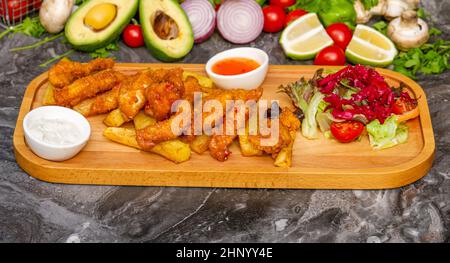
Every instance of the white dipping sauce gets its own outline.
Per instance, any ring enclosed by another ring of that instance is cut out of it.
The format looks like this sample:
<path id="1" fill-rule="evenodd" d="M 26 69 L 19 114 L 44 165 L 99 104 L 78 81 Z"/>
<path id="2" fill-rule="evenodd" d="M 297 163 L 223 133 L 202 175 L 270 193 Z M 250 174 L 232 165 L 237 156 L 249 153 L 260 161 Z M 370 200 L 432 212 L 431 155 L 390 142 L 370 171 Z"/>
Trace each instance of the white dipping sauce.
<path id="1" fill-rule="evenodd" d="M 31 135 L 35 139 L 49 144 L 56 145 L 70 145 L 79 142 L 82 134 L 78 128 L 75 123 L 67 119 L 51 117 L 36 117 L 29 120 L 28 128 Z"/>

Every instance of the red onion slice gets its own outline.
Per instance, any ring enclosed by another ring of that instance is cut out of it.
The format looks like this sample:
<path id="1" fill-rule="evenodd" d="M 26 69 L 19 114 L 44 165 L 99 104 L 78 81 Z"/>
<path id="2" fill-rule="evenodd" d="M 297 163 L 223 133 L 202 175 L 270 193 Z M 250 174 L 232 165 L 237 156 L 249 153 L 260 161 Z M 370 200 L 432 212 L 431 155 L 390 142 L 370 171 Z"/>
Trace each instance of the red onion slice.
<path id="1" fill-rule="evenodd" d="M 181 4 L 181 5 L 187 15 L 189 20 L 191 24 L 194 35 L 194 43 L 200 43 L 208 39 L 214 32 L 215 27 L 216 23 L 216 13 L 213 7 L 208 0 L 187 0 Z"/>
<path id="2" fill-rule="evenodd" d="M 217 21 L 218 29 L 224 39 L 236 44 L 243 44 L 248 43 L 256 39 L 261 33 L 263 29 L 264 21 L 263 13 L 261 7 L 253 0 L 226 0 L 221 6 L 217 15 Z"/>

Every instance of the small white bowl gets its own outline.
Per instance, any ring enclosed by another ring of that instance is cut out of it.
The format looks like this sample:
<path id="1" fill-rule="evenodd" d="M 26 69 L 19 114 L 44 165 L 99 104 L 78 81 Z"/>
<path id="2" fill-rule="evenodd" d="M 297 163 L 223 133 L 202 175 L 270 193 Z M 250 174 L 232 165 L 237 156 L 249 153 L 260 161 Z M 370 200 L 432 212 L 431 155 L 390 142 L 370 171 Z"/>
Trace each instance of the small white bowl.
<path id="1" fill-rule="evenodd" d="M 80 152 L 82 148 L 86 145 L 91 133 L 91 128 L 89 123 L 86 118 L 76 111 L 64 107 L 54 106 L 43 106 L 35 109 L 29 112 L 25 117 L 23 122 L 23 126 L 26 142 L 32 151 L 37 155 L 42 158 L 53 161 L 62 161 L 70 159 Z M 30 121 L 37 118 L 50 118 L 66 120 L 73 123 L 79 130 L 80 134 L 79 138 L 76 138 L 76 143 L 62 145 L 50 143 L 43 141 L 39 138 L 36 138 L 30 130 Z"/>
<path id="2" fill-rule="evenodd" d="M 217 86 L 224 89 L 244 89 L 249 90 L 258 88 L 264 81 L 267 74 L 269 63 L 269 58 L 266 52 L 260 49 L 247 47 L 237 48 L 224 51 L 213 56 L 206 64 L 206 71 L 208 75 Z M 229 58 L 244 58 L 253 59 L 261 65 L 257 69 L 243 74 L 235 75 L 220 75 L 213 72 L 212 68 L 218 61 Z"/>

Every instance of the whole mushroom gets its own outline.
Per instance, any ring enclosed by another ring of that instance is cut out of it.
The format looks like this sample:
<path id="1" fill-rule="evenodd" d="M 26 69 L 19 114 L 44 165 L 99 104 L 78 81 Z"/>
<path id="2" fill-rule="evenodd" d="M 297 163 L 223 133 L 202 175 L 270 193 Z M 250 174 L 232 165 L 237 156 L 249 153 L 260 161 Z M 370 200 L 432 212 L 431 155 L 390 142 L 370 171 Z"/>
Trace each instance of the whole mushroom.
<path id="1" fill-rule="evenodd" d="M 387 20 L 391 20 L 401 16 L 402 13 L 408 10 L 417 10 L 419 6 L 420 2 L 420 0 L 387 0 L 387 8 L 385 11 L 384 16 Z"/>
<path id="2" fill-rule="evenodd" d="M 377 5 L 373 7 L 369 10 L 366 10 L 363 4 L 360 0 L 356 0 L 354 4 L 354 7 L 357 15 L 356 22 L 358 24 L 364 24 L 368 22 L 374 16 L 381 16 L 385 14 L 387 10 L 387 1 L 389 0 L 379 0 Z"/>
<path id="3" fill-rule="evenodd" d="M 50 33 L 58 33 L 63 30 L 66 22 L 71 14 L 73 6 L 74 6 L 75 2 L 74 0 L 44 0 L 41 7 L 39 14 L 41 23 L 46 30 Z"/>
<path id="4" fill-rule="evenodd" d="M 409 10 L 402 13 L 401 16 L 391 21 L 388 27 L 387 33 L 390 38 L 396 45 L 400 50 L 405 51 L 414 48 L 420 47 L 428 41 L 429 37 L 428 26 L 426 22 L 419 18 L 417 12 L 412 10 Z"/>

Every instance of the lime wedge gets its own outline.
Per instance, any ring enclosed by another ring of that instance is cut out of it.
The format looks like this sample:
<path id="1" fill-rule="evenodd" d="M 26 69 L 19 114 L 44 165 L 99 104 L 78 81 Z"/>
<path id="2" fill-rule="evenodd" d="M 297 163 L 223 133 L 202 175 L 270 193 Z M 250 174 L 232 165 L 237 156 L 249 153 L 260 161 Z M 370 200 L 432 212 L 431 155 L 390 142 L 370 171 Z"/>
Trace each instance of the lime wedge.
<path id="1" fill-rule="evenodd" d="M 313 58 L 324 48 L 333 44 L 332 40 L 328 35 L 317 16 L 314 12 L 303 16 L 288 25 L 281 34 L 280 43 L 286 55 L 291 58 L 297 60 L 305 60 Z"/>
<path id="2" fill-rule="evenodd" d="M 354 64 L 360 64 L 379 67 L 385 67 L 391 64 L 397 54 L 397 49 L 391 40 L 381 33 L 370 27 L 363 25 L 358 25 L 355 30 L 353 37 L 346 50 L 347 59 Z"/>

